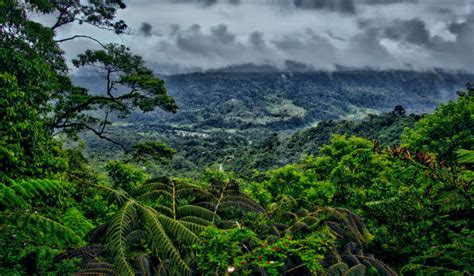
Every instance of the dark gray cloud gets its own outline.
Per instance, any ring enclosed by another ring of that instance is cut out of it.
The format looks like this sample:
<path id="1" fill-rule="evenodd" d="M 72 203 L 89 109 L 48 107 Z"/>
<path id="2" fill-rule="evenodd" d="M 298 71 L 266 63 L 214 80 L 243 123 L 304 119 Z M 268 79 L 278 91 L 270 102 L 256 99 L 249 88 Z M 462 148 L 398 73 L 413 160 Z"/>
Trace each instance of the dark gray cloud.
<path id="1" fill-rule="evenodd" d="M 355 13 L 355 5 L 353 0 L 293 0 L 294 7 L 305 9 L 326 9 L 332 11 L 342 12 L 347 13 Z"/>
<path id="2" fill-rule="evenodd" d="M 139 30 L 140 32 L 141 33 L 146 36 L 150 36 L 151 34 L 152 28 L 153 28 L 151 24 L 147 22 L 143 22 Z"/>
<path id="3" fill-rule="evenodd" d="M 200 25 L 196 24 L 185 30 L 181 31 L 176 31 L 176 44 L 179 49 L 186 52 L 206 56 L 221 56 L 223 57 L 241 49 L 241 45 L 236 42 L 236 38 L 235 34 L 231 33 L 226 25 L 222 24 L 217 25 L 210 28 L 210 33 L 208 34 L 204 33 Z"/>
<path id="4" fill-rule="evenodd" d="M 136 35 L 117 37 L 83 26 L 79 29 L 71 28 L 59 34 L 65 37 L 74 33 L 94 34 L 105 40 L 127 44 L 132 50 L 143 56 L 148 63 L 163 73 L 176 73 L 181 71 L 214 69 L 238 64 L 253 63 L 260 65 L 286 66 L 289 61 L 318 69 L 333 70 L 341 66 L 367 68 L 429 70 L 433 68 L 474 71 L 474 0 L 135 0 L 120 14 L 136 32 Z M 69 55 L 73 55 L 82 45 L 65 42 L 64 48 Z"/>
<path id="5" fill-rule="evenodd" d="M 403 41 L 419 45 L 427 45 L 430 41 L 430 34 L 424 22 L 418 19 L 412 19 L 405 21 L 394 21 L 391 26 L 387 27 L 384 31 L 384 35 L 389 38 L 394 40 Z"/>
<path id="6" fill-rule="evenodd" d="M 249 43 L 254 47 L 259 49 L 263 49 L 266 48 L 266 43 L 263 36 L 263 33 L 259 32 L 256 31 L 256 32 L 251 33 L 249 39 Z"/>

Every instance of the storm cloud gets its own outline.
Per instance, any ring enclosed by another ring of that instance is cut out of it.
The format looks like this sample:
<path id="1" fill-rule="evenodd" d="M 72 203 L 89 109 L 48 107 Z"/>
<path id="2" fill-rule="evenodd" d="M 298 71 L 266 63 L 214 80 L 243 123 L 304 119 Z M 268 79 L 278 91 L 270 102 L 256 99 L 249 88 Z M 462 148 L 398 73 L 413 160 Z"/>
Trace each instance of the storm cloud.
<path id="1" fill-rule="evenodd" d="M 127 3 L 128 8 L 119 14 L 129 25 L 134 33 L 119 37 L 78 26 L 70 28 L 59 35 L 86 32 L 93 34 L 107 41 L 124 43 L 137 53 L 143 56 L 149 65 L 161 73 L 169 74 L 200 70 L 207 70 L 241 64 L 269 65 L 283 67 L 290 61 L 304 64 L 319 70 L 334 70 L 341 66 L 355 68 L 429 70 L 436 68 L 474 72 L 474 0 L 188 0 L 137 0 Z M 81 44 L 64 43 L 64 48 L 69 55 L 74 55 Z"/>

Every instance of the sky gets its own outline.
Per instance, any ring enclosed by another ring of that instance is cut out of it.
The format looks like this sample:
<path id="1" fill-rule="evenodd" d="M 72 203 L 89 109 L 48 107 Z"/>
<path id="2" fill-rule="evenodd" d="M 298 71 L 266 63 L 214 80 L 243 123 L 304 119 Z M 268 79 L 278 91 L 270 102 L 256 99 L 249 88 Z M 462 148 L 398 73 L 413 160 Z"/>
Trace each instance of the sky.
<path id="1" fill-rule="evenodd" d="M 435 69 L 474 71 L 474 0 L 132 0 L 128 0 L 126 9 L 119 12 L 118 16 L 126 21 L 132 33 L 120 36 L 83 26 L 69 26 L 58 31 L 58 39 L 73 34 L 88 34 L 105 41 L 123 43 L 145 59 L 148 66 L 163 74 L 172 74 L 221 68 L 241 64 L 251 63 L 259 65 L 269 65 L 284 68 L 287 61 L 302 63 L 317 70 L 336 70 L 341 67 L 358 68 L 369 68 L 378 70 L 395 69 L 405 69 L 423 71 Z M 69 57 L 86 48 L 96 47 L 92 41 L 75 40 L 62 45 Z"/>

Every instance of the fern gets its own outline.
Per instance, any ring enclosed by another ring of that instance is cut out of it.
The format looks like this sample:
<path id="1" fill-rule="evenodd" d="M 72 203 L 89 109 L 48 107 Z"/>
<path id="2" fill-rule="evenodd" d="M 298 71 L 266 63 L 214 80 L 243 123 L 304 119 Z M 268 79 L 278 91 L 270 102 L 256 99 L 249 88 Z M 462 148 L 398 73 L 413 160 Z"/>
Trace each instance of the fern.
<path id="1" fill-rule="evenodd" d="M 17 192 L 16 193 L 26 198 L 32 198 L 38 196 L 48 196 L 54 193 L 64 191 L 65 186 L 66 187 L 71 185 L 59 181 L 44 179 L 42 180 L 29 180 L 16 182 L 16 183 L 10 187 Z"/>
<path id="2" fill-rule="evenodd" d="M 346 263 L 340 262 L 330 266 L 323 275 L 333 276 L 338 275 L 343 275 L 343 273 L 347 271 L 349 268 Z"/>
<path id="3" fill-rule="evenodd" d="M 25 180 L 16 182 L 10 179 L 10 185 L 7 185 L 0 183 L 0 207 L 4 209 L 17 208 L 26 208 L 28 205 L 27 201 L 37 197 L 50 196 L 54 194 L 65 190 L 63 188 L 69 185 L 67 183 L 63 183 L 59 181 L 49 180 Z"/>
<path id="4" fill-rule="evenodd" d="M 184 205 L 186 206 L 182 206 L 177 209 L 177 213 L 179 217 L 194 216 L 202 218 L 211 221 L 215 220 L 218 221 L 222 219 L 218 216 L 218 215 L 211 211 L 205 208 L 199 206 L 191 205 Z"/>
<path id="5" fill-rule="evenodd" d="M 173 268 L 176 268 L 178 272 L 185 274 L 190 274 L 191 270 L 184 260 L 181 257 L 179 252 L 174 245 L 172 241 L 166 232 L 159 218 L 161 216 L 163 219 L 163 215 L 158 214 L 154 209 L 144 206 L 140 206 L 139 210 L 143 219 L 144 225 L 150 241 L 156 253 L 158 253 L 162 258 L 171 262 Z M 169 221 L 166 222 L 170 223 Z"/>
<path id="6" fill-rule="evenodd" d="M 199 243 L 200 241 L 195 233 L 184 226 L 183 223 L 177 220 L 174 220 L 158 213 L 156 214 L 158 218 L 166 232 L 171 234 L 174 238 L 174 239 L 179 241 L 185 244 L 190 245 Z"/>
<path id="7" fill-rule="evenodd" d="M 363 264 L 359 264 L 357 265 L 352 267 L 343 274 L 345 276 L 364 276 L 366 273 L 366 268 Z"/>
<path id="8" fill-rule="evenodd" d="M 189 222 L 200 225 L 204 226 L 208 226 L 212 224 L 207 220 L 203 219 L 199 217 L 191 216 L 187 216 L 179 219 L 180 221 L 185 222 Z"/>
<path id="9" fill-rule="evenodd" d="M 11 188 L 1 183 L 0 184 L 0 208 L 3 209 L 24 208 L 28 207 L 28 203 Z"/>
<path id="10" fill-rule="evenodd" d="M 458 157 L 458 161 L 462 164 L 474 164 L 474 150 L 468 150 L 462 149 L 457 151 Z"/>
<path id="11" fill-rule="evenodd" d="M 135 220 L 137 216 L 135 202 L 131 200 L 125 203 L 125 204 L 117 213 L 110 223 L 107 232 L 107 246 L 109 251 L 112 255 L 114 262 L 119 270 L 124 274 L 133 275 L 134 271 L 131 265 L 129 264 L 127 256 L 127 242 L 126 237 L 131 231 Z"/>

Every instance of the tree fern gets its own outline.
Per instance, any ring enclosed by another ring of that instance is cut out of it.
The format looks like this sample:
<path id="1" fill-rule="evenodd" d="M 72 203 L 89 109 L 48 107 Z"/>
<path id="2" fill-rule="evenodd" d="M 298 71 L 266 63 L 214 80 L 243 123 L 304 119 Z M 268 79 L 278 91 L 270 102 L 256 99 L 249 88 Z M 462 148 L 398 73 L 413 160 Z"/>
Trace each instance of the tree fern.
<path id="1" fill-rule="evenodd" d="M 140 206 L 139 210 L 144 223 L 144 226 L 148 235 L 148 238 L 151 243 L 155 252 L 159 255 L 165 260 L 171 262 L 171 268 L 178 272 L 186 274 L 190 274 L 191 270 L 186 262 L 182 259 L 180 254 L 174 245 L 172 241 L 166 232 L 158 216 L 162 216 L 153 209 L 145 206 Z"/>
<path id="2" fill-rule="evenodd" d="M 109 224 L 107 231 L 107 247 L 113 258 L 115 264 L 121 273 L 132 275 L 134 274 L 134 270 L 128 261 L 127 250 L 127 246 L 128 248 L 126 237 L 131 231 L 134 223 L 137 217 L 135 202 L 132 200 L 130 200 L 120 209 Z"/>
<path id="3" fill-rule="evenodd" d="M 172 219 L 163 215 L 156 213 L 156 215 L 166 231 L 168 233 L 174 237 L 174 239 L 179 241 L 186 245 L 190 245 L 201 242 L 200 241 L 197 235 L 186 227 L 184 225 L 181 221 Z"/>
<path id="4" fill-rule="evenodd" d="M 214 221 L 218 221 L 222 219 L 218 215 L 211 211 L 205 208 L 199 206 L 193 205 L 184 205 L 186 206 L 182 206 L 177 209 L 177 213 L 179 217 L 194 216 L 202 218 L 207 220 Z"/>

